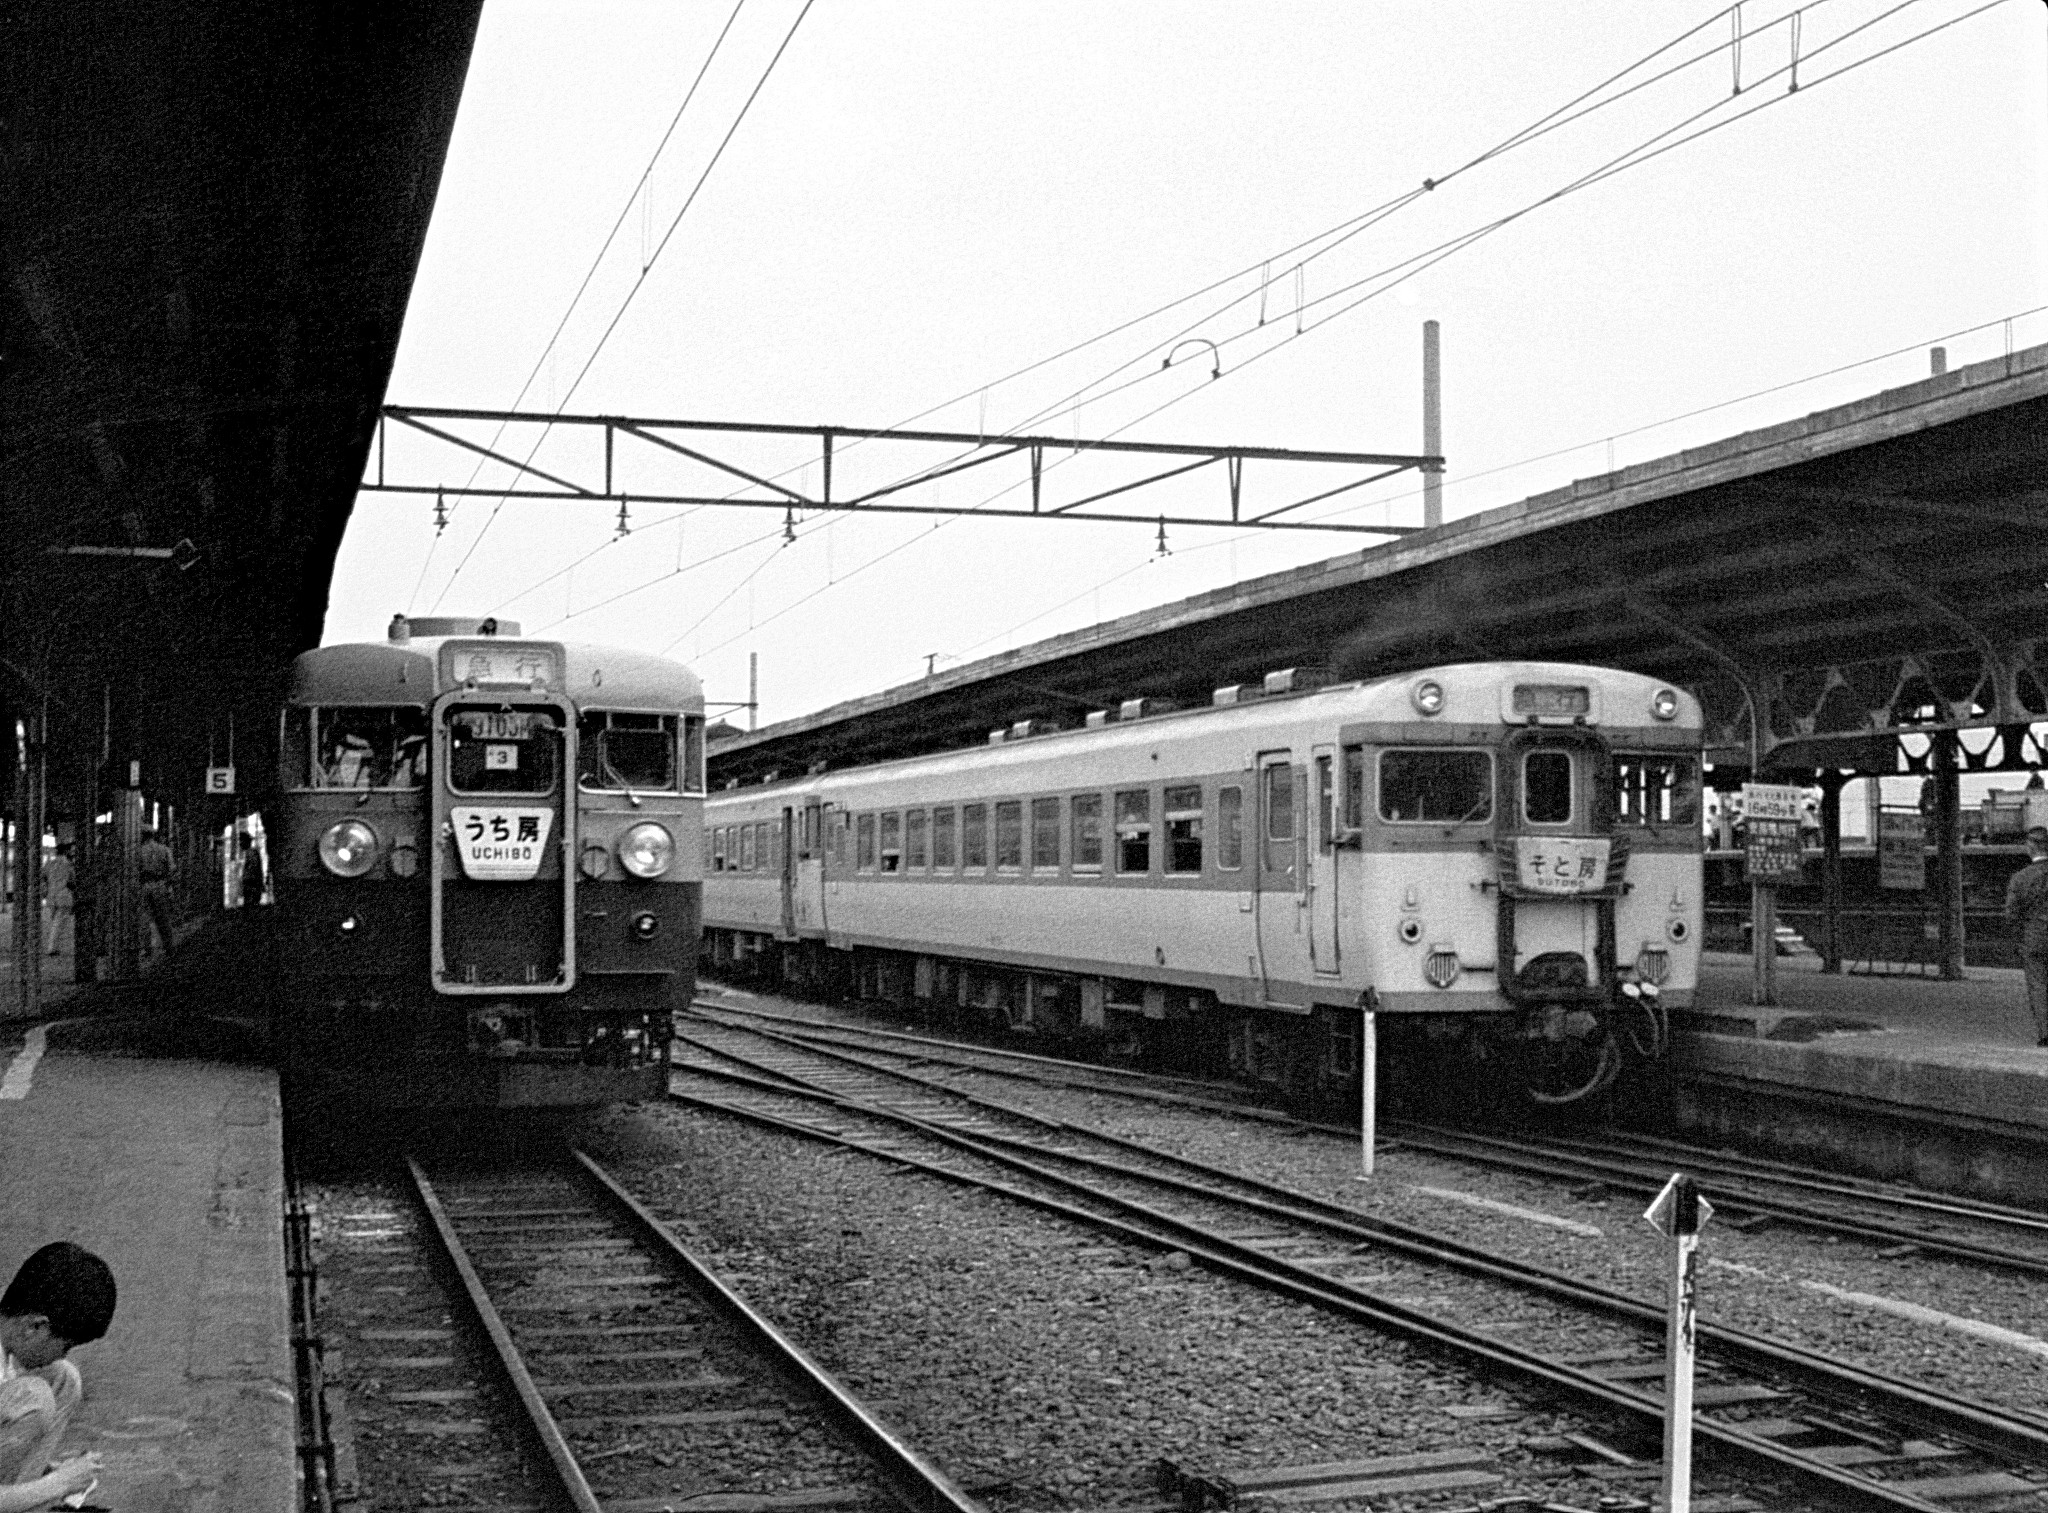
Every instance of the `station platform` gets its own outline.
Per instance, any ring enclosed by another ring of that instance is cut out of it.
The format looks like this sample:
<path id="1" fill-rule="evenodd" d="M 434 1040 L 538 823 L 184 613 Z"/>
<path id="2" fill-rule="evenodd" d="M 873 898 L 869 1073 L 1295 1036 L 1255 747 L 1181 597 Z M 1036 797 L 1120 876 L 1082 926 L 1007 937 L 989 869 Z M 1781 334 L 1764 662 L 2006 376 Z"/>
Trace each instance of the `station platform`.
<path id="1" fill-rule="evenodd" d="M 29 1252 L 54 1239 L 73 1240 L 105 1258 L 115 1273 L 119 1301 L 108 1337 L 74 1351 L 86 1392 L 61 1453 L 98 1452 L 104 1469 L 88 1505 L 133 1513 L 289 1513 L 297 1506 L 294 1395 L 282 1229 L 283 1180 L 280 1108 L 276 1077 L 239 1030 L 190 1018 L 191 995 L 164 972 L 124 987 L 55 984 L 40 1024 L 0 1018 L 0 1287 Z"/>
<path id="2" fill-rule="evenodd" d="M 1972 966 L 1958 983 L 1927 976 L 1824 974 L 1817 956 L 1781 956 L 1776 963 L 1777 1006 L 1751 1005 L 1752 967 L 1747 955 L 1707 953 L 1696 1007 L 1673 1014 L 1672 1099 L 1681 1122 L 1696 1131 L 1767 1142 L 1803 1155 L 1827 1154 L 1855 1170 L 2048 1207 L 2048 1049 L 2037 1046 L 2019 969 Z"/>

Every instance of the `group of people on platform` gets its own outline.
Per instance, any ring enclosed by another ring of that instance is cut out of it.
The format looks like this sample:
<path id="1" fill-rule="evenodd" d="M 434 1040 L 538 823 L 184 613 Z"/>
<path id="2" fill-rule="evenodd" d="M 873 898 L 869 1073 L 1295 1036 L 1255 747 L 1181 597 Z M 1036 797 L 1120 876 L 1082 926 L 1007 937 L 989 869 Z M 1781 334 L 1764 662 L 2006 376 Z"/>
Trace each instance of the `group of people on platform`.
<path id="1" fill-rule="evenodd" d="M 139 899 L 151 932 L 143 947 L 147 954 L 153 940 L 157 954 L 168 954 L 174 944 L 176 863 L 172 850 L 155 828 L 148 828 L 132 858 Z M 55 957 L 75 950 L 80 881 L 72 842 L 61 841 L 44 863 L 42 877 L 45 954 Z M 262 901 L 267 879 L 261 851 L 252 845 L 247 852 L 240 876 L 243 903 L 250 904 Z"/>

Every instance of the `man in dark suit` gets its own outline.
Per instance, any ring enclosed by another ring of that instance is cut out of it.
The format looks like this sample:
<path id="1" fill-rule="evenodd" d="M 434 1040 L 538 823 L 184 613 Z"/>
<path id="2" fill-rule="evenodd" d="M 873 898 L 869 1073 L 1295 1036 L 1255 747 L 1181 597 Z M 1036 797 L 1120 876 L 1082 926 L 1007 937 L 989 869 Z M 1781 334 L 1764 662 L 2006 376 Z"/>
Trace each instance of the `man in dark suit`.
<path id="1" fill-rule="evenodd" d="M 2008 884 L 2004 909 L 2006 919 L 2020 927 L 2022 956 L 2026 977 L 2028 1005 L 2033 1018 L 2039 1046 L 2048 1046 L 2048 828 L 2037 826 L 2027 830 L 2026 838 L 2030 859 L 2027 865 L 2013 875 Z"/>

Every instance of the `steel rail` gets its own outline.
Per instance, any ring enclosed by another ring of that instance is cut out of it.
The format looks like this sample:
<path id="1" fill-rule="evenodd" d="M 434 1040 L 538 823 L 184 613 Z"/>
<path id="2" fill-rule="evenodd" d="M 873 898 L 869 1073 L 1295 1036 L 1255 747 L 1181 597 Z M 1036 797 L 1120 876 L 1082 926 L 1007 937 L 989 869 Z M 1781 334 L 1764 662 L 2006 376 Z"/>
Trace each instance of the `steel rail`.
<path id="1" fill-rule="evenodd" d="M 672 1099 L 869 1154 L 953 1182 L 1004 1195 L 1149 1248 L 1179 1250 L 1217 1272 L 1502 1368 L 1623 1412 L 1650 1427 L 1662 1426 L 1661 1403 L 1597 1375 L 1353 1288 L 1141 1204 L 1093 1189 L 1021 1160 L 978 1148 L 971 1139 L 938 1126 L 924 1126 L 919 1132 L 973 1156 L 1007 1166 L 1054 1187 L 1074 1191 L 1145 1218 L 1167 1234 L 1140 1223 L 1094 1212 L 1048 1196 L 738 1104 L 671 1090 Z M 1725 1424 L 1696 1416 L 1693 1429 L 1701 1438 L 1868 1506 L 1924 1513 L 1949 1513 L 1948 1509 L 1896 1487 L 1857 1476 Z M 813 1098 L 917 1127 L 921 1122 L 909 1116 L 861 1107 L 856 1101 L 825 1093 Z M 767 1089 L 791 1097 L 789 1088 Z"/>
<path id="2" fill-rule="evenodd" d="M 436 1235 L 462 1283 L 464 1293 L 484 1329 L 570 1504 L 580 1513 L 603 1513 L 602 1507 L 526 1366 L 508 1329 L 491 1300 L 437 1193 L 417 1160 L 408 1153 L 405 1162 Z"/>
<path id="3" fill-rule="evenodd" d="M 584 1151 L 572 1148 L 570 1153 L 591 1182 L 626 1215 L 655 1250 L 684 1273 L 700 1294 L 820 1401 L 874 1463 L 899 1500 L 917 1513 L 984 1513 L 983 1509 L 915 1448 L 892 1431 L 793 1340 L 731 1288 L 660 1219 Z"/>
<path id="4" fill-rule="evenodd" d="M 1072 1121 L 1054 1119 L 891 1068 L 878 1068 L 852 1057 L 836 1056 L 849 1064 L 1067 1135 L 1081 1136 L 1196 1175 L 1197 1181 L 1133 1171 L 1096 1157 L 1061 1151 L 1056 1159 L 1250 1209 L 1265 1217 L 1288 1221 L 1507 1283 L 1525 1291 L 1586 1306 L 1661 1331 L 1668 1317 L 1662 1305 L 1531 1263 L 1505 1261 L 1456 1239 L 1414 1226 L 1366 1216 L 1328 1200 L 1167 1152 Z M 1860 1367 L 1802 1346 L 1726 1326 L 1700 1322 L 1698 1336 L 1715 1344 L 1730 1360 L 1796 1374 L 1824 1396 L 1871 1392 L 1891 1400 L 1893 1411 L 1939 1431 L 1994 1443 L 2002 1453 L 2048 1460 L 2048 1421 L 1931 1389 L 1913 1381 Z M 1013 1149 L 1036 1150 L 1027 1140 L 975 1131 L 972 1140 Z M 1212 1183 L 1219 1179 L 1267 1196 L 1252 1198 L 1217 1191 Z M 721 1050 L 720 1054 L 795 1084 L 801 1080 Z M 807 1055 L 836 1055 L 801 1045 Z"/>

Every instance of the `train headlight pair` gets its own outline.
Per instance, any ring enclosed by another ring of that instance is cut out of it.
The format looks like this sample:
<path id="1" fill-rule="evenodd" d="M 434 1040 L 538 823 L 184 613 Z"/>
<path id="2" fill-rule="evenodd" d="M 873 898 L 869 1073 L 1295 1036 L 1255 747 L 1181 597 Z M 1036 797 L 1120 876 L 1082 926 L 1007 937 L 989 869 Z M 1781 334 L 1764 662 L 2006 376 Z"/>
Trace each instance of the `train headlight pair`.
<path id="1" fill-rule="evenodd" d="M 334 875 L 345 878 L 358 878 L 368 873 L 375 864 L 378 850 L 378 837 L 369 825 L 358 819 L 346 819 L 331 825 L 319 838 L 317 849 L 322 864 Z"/>
<path id="2" fill-rule="evenodd" d="M 653 822 L 642 822 L 631 827 L 623 835 L 617 847 L 620 863 L 631 875 L 644 879 L 652 879 L 667 871 L 675 857 L 674 839 L 665 828 Z"/>

